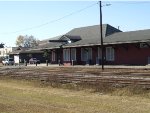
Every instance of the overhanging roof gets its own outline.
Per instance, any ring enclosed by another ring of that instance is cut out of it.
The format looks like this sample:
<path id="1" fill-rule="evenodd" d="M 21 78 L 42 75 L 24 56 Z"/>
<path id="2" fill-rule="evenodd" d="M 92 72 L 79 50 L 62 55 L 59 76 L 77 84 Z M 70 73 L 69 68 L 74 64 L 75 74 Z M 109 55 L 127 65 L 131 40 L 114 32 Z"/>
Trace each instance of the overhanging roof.
<path id="1" fill-rule="evenodd" d="M 103 39 L 104 45 L 117 44 L 132 43 L 150 42 L 150 29 L 145 30 L 132 31 L 126 32 L 117 32 L 105 37 L 103 37 Z M 101 45 L 100 35 L 97 34 L 97 38 L 96 35 L 94 38 L 94 36 L 88 39 L 86 39 L 73 43 L 66 45 L 64 46 L 67 47 L 73 47 L 88 46 Z"/>
<path id="2" fill-rule="evenodd" d="M 36 48 L 33 48 L 29 51 L 36 50 L 53 49 L 57 49 L 61 46 L 63 45 L 63 48 L 74 47 L 90 46 L 101 45 L 100 34 L 100 26 L 98 25 L 93 25 L 95 26 L 90 26 L 86 27 L 76 28 L 63 35 L 58 36 L 53 38 L 42 41 L 41 41 L 40 45 Z M 105 24 L 101 27 L 103 27 L 103 39 L 104 45 L 116 44 L 133 43 L 150 42 L 150 29 L 145 30 L 133 31 L 126 32 L 122 32 L 119 30 L 107 24 Z M 67 38 L 71 40 L 77 40 L 72 43 L 63 44 L 60 42 L 63 42 L 60 40 L 64 40 L 67 39 Z M 54 40 L 50 42 L 49 41 L 49 40 Z"/>

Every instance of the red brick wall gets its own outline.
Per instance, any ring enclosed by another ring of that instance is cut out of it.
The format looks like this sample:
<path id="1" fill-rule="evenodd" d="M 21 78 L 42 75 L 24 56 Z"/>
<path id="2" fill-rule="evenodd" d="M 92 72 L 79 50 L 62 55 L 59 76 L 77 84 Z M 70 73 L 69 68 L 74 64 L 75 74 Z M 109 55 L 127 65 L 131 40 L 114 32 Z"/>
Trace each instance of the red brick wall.
<path id="1" fill-rule="evenodd" d="M 76 64 L 81 65 L 82 64 L 81 59 L 81 48 L 79 47 L 77 48 L 76 49 Z"/>
<path id="2" fill-rule="evenodd" d="M 94 47 L 92 47 L 92 62 L 90 63 L 95 64 L 96 64 L 96 59 L 98 56 L 98 47 L 96 46 Z"/>
<path id="3" fill-rule="evenodd" d="M 129 44 L 125 46 L 128 48 L 125 48 L 121 45 L 118 46 L 115 50 L 115 60 L 114 64 L 128 64 L 133 65 L 131 64 L 136 65 L 147 65 L 148 63 L 148 56 L 150 56 L 150 48 L 138 48 L 134 45 L 136 44 Z"/>
<path id="4" fill-rule="evenodd" d="M 105 61 L 105 64 L 123 65 L 125 64 L 134 65 L 147 65 L 148 63 L 148 57 L 150 57 L 150 48 L 139 48 L 138 49 L 137 44 L 124 44 L 122 45 L 115 45 L 111 46 L 110 44 L 110 47 L 114 47 L 115 49 L 115 61 L 110 61 L 112 62 Z M 87 63 L 83 61 L 81 61 L 81 48 L 79 47 L 77 48 L 76 49 L 76 57 L 77 61 L 74 61 L 74 64 L 77 65 L 83 65 Z M 98 55 L 97 50 L 98 52 L 98 47 L 96 46 L 94 47 L 92 47 L 92 59 L 91 64 L 96 64 L 96 58 Z M 66 65 L 70 65 L 71 63 L 70 61 L 68 62 L 62 62 Z M 51 63 L 58 63 L 57 60 L 58 60 L 57 57 L 58 57 L 56 54 L 56 61 Z M 63 61 L 63 52 L 61 51 L 62 54 L 61 59 Z M 104 58 L 105 56 L 105 51 L 104 53 Z"/>

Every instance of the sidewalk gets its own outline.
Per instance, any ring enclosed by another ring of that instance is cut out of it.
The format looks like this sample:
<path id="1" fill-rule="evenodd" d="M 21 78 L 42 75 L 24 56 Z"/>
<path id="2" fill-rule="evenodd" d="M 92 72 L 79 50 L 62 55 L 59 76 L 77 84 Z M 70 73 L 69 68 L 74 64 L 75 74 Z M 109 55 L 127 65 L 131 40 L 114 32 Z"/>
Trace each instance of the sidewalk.
<path id="1" fill-rule="evenodd" d="M 101 65 L 81 65 L 67 66 L 62 65 L 60 66 L 57 64 L 48 64 L 48 66 L 45 64 L 47 63 L 43 63 L 39 64 L 38 63 L 37 66 L 36 65 L 36 64 L 27 64 L 27 67 L 31 66 L 29 67 L 74 67 L 87 68 L 101 68 Z M 120 65 L 104 65 L 104 68 L 111 69 L 150 69 L 150 65 L 140 66 L 134 66 Z M 11 68 L 15 67 L 19 67 L 17 66 L 22 67 L 26 67 L 24 64 L 20 64 L 19 66 L 18 64 L 16 65 L 6 66 L 0 65 L 0 67 L 13 67 Z"/>
<path id="2" fill-rule="evenodd" d="M 77 67 L 86 68 L 84 67 L 89 68 L 101 68 L 101 65 L 81 65 L 67 66 L 62 66 L 64 65 L 59 66 L 58 64 L 48 64 L 48 66 L 45 64 L 47 63 L 40 63 L 42 64 L 37 64 L 37 66 L 43 67 Z M 105 65 L 104 68 L 120 68 L 118 69 L 124 68 L 129 69 L 127 68 L 131 69 L 129 68 L 134 69 L 150 69 L 150 65 L 142 66 L 133 66 L 119 65 Z M 29 64 L 26 66 L 36 66 L 36 64 Z"/>

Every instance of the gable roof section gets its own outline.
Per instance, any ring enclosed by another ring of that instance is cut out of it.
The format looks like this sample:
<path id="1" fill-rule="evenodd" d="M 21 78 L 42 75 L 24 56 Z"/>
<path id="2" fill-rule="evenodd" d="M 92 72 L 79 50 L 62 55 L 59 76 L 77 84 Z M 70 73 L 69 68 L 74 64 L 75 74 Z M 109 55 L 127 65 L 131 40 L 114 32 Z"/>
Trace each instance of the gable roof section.
<path id="1" fill-rule="evenodd" d="M 105 35 L 104 37 L 106 37 L 110 35 L 115 33 L 122 32 L 122 31 L 108 24 L 105 24 L 106 28 Z"/>
<path id="2" fill-rule="evenodd" d="M 100 36 L 100 25 L 93 25 L 95 26 L 90 26 L 78 28 L 76 28 L 65 34 L 65 35 L 74 36 L 80 36 L 82 40 L 87 39 L 91 39 L 92 37 L 97 38 L 101 37 Z M 116 32 L 121 32 L 121 31 L 113 27 L 108 24 L 103 24 L 102 27 L 103 37 L 105 37 Z"/>
<path id="3" fill-rule="evenodd" d="M 69 40 L 75 42 L 81 40 L 81 37 L 76 35 L 77 36 L 68 35 L 64 35 L 59 39 L 62 40 Z"/>
<path id="4" fill-rule="evenodd" d="M 44 49 L 48 49 L 59 48 L 62 44 L 65 47 L 75 46 L 79 46 L 95 44 L 100 44 L 100 25 L 93 25 L 95 26 L 90 26 L 78 28 L 76 28 L 63 35 L 62 35 L 55 37 L 51 38 L 41 41 L 38 47 L 36 48 L 32 48 L 35 49 L 40 50 Z M 117 32 L 121 32 L 121 31 L 113 27 L 108 24 L 103 24 L 102 27 L 103 36 L 105 39 L 107 35 L 108 36 L 112 34 Z M 73 41 L 73 43 L 63 44 L 59 42 L 49 42 L 49 40 L 61 40 L 65 38 L 63 37 L 65 37 Z"/>

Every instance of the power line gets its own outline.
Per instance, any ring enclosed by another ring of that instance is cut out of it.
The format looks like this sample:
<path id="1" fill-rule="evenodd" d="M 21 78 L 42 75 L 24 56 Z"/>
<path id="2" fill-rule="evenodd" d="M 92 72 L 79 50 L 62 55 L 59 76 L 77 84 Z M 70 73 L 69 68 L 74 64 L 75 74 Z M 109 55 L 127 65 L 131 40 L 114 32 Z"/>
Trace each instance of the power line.
<path id="1" fill-rule="evenodd" d="M 125 1 L 114 2 L 116 1 L 110 3 L 116 3 L 126 5 L 132 5 L 136 4 L 134 5 L 139 4 L 145 4 L 150 3 L 150 1 L 127 1 L 129 2 Z"/>
<path id="2" fill-rule="evenodd" d="M 0 33 L 3 34 L 7 35 L 16 33 L 24 31 L 26 31 L 34 29 L 40 28 L 49 24 L 54 23 L 63 19 L 69 17 L 73 15 L 81 12 L 96 5 L 97 3 L 98 5 L 97 1 L 96 3 L 90 5 L 86 7 L 81 9 L 68 14 L 64 16 L 54 20 L 49 21 L 45 23 L 35 26 L 27 28 L 20 30 L 6 33 Z"/>

